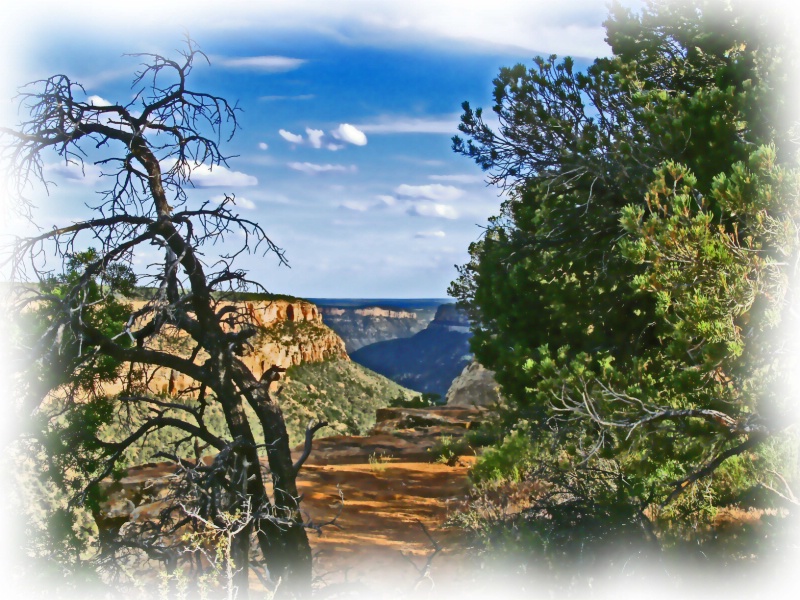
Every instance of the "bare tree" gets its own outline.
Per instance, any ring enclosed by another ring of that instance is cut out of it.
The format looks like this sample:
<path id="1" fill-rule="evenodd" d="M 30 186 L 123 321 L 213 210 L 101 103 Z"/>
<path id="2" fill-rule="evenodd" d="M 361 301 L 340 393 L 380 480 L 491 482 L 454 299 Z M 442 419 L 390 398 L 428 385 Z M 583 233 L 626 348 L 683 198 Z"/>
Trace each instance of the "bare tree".
<path id="1" fill-rule="evenodd" d="M 8 263 L 16 281 L 36 284 L 18 287 L 14 306 L 20 317 L 36 313 L 38 322 L 25 339 L 24 413 L 48 424 L 71 454 L 60 462 L 62 481 L 76 504 L 95 498 L 101 481 L 114 473 L 128 450 L 164 429 L 179 434 L 162 453 L 176 462 L 182 484 L 160 517 L 132 534 L 131 528 L 108 536 L 106 549 L 138 548 L 163 561 L 173 556 L 176 533 L 185 529 L 226 528 L 234 514 L 248 514 L 231 532 L 230 552 L 240 597 L 247 597 L 249 566 L 259 552 L 273 581 L 281 581 L 280 592 L 302 597 L 310 593 L 311 557 L 295 479 L 308 453 L 315 429 L 309 428 L 304 456 L 293 464 L 282 410 L 268 392 L 272 369 L 257 377 L 241 360 L 256 329 L 248 313 L 226 299 L 226 293 L 262 288 L 233 265 L 238 255 L 249 252 L 273 252 L 282 264 L 285 256 L 258 224 L 237 214 L 234 196 L 193 206 L 185 191 L 199 165 L 213 169 L 228 164 L 219 146 L 237 130 L 237 107 L 221 97 L 189 88 L 188 79 L 196 62 L 207 58 L 190 39 L 176 60 L 153 54 L 136 54 L 144 62 L 133 80 L 134 98 L 128 104 L 97 104 L 88 99 L 82 87 L 63 74 L 28 84 L 21 90 L 21 107 L 30 117 L 15 129 L 2 129 L 4 158 L 11 166 L 11 181 L 34 223 L 38 220 L 31 204 L 23 198 L 35 183 L 46 185 L 45 153 L 56 152 L 67 165 L 99 164 L 110 185 L 93 207 L 93 217 L 16 241 Z M 193 382 L 178 399 L 154 396 L 148 385 L 155 370 L 184 375 Z M 243 240 L 236 249 L 209 261 L 201 249 L 232 240 Z M 163 258 L 134 273 L 133 258 L 155 248 Z M 147 297 L 134 305 L 119 297 L 134 285 L 149 289 Z M 210 466 L 189 457 L 202 443 L 217 454 Z M 214 432 L 207 417 L 212 408 L 222 412 L 227 432 Z M 270 468 L 264 472 L 259 461 L 259 427 Z M 161 343 L 168 335 L 184 344 L 180 353 Z M 109 401 L 108 382 L 114 382 L 118 393 Z M 84 479 L 69 478 L 79 466 Z M 267 475 L 271 480 L 271 492 L 264 487 Z"/>

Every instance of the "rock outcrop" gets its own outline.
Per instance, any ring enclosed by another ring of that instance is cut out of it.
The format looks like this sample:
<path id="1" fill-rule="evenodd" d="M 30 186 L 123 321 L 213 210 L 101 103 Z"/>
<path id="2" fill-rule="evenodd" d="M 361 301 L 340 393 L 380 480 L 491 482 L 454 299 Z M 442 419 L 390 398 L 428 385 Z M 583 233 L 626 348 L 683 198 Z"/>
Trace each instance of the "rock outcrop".
<path id="1" fill-rule="evenodd" d="M 377 317 L 397 319 L 417 319 L 417 313 L 407 311 L 386 309 L 378 307 L 369 307 L 352 309 L 332 307 L 324 307 L 319 310 L 325 316 L 337 317 L 352 314 L 363 317 Z"/>
<path id="2" fill-rule="evenodd" d="M 425 328 L 430 318 L 412 311 L 395 310 L 374 306 L 357 308 L 329 306 L 320 308 L 324 323 L 336 332 L 345 341 L 347 352 L 353 352 L 363 347 L 379 342 L 393 339 L 410 337 Z"/>
<path id="3" fill-rule="evenodd" d="M 430 324 L 433 326 L 453 328 L 459 328 L 455 330 L 467 333 L 469 330 L 470 323 L 465 312 L 457 308 L 456 304 L 449 303 L 439 306 L 433 319 Z"/>
<path id="4" fill-rule="evenodd" d="M 337 334 L 324 324 L 319 309 L 313 304 L 303 301 L 288 302 L 284 301 L 246 303 L 248 313 L 261 330 L 259 334 L 253 342 L 253 350 L 243 358 L 258 377 L 272 366 L 284 368 L 304 362 L 320 362 L 336 358 L 349 360 L 344 341 Z"/>
<path id="5" fill-rule="evenodd" d="M 343 340 L 323 323 L 319 309 L 312 303 L 301 300 L 274 300 L 221 303 L 217 311 L 230 307 L 235 308 L 226 319 L 226 327 L 233 328 L 249 325 L 258 328 L 258 333 L 249 340 L 250 346 L 246 347 L 241 359 L 257 378 L 262 378 L 267 371 L 282 371 L 291 366 L 307 362 L 320 362 L 332 359 L 350 360 Z M 193 380 L 182 373 L 167 369 L 160 368 L 153 371 L 132 374 L 145 382 L 149 391 L 158 394 L 174 395 L 194 386 Z M 188 355 L 187 340 L 184 334 L 165 333 L 156 343 L 159 349 L 166 349 L 182 355 Z M 194 360 L 201 364 L 207 357 L 201 352 Z"/>
<path id="6" fill-rule="evenodd" d="M 473 359 L 452 383 L 446 395 L 446 405 L 451 406 L 487 406 L 500 403 L 502 399 L 499 387 L 494 378 L 494 372 L 487 369 Z"/>

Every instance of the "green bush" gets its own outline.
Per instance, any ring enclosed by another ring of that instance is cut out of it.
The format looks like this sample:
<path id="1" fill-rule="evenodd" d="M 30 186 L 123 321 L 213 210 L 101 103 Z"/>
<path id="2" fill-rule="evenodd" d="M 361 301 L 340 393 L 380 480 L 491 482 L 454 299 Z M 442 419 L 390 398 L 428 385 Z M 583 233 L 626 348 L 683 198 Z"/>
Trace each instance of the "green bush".
<path id="1" fill-rule="evenodd" d="M 427 393 L 411 397 L 401 394 L 391 400 L 389 406 L 399 408 L 427 408 L 439 405 L 441 397 L 439 394 Z"/>
<path id="2" fill-rule="evenodd" d="M 461 456 L 471 452 L 471 448 L 467 439 L 463 437 L 455 439 L 450 435 L 441 435 L 434 446 L 429 449 L 434 462 L 454 466 L 459 456 Z"/>
<path id="3" fill-rule="evenodd" d="M 533 465 L 536 452 L 531 439 L 527 424 L 523 422 L 519 427 L 504 437 L 501 443 L 495 446 L 486 448 L 477 461 L 471 472 L 472 479 L 477 483 L 498 483 L 504 481 L 519 482 Z"/>

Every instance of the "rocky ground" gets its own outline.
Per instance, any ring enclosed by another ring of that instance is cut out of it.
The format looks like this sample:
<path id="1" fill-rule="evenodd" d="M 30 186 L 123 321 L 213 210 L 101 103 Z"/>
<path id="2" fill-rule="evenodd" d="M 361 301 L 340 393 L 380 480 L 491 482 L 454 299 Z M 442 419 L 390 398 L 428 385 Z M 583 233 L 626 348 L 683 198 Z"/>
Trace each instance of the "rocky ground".
<path id="1" fill-rule="evenodd" d="M 448 515 L 462 503 L 469 490 L 468 469 L 474 456 L 451 457 L 450 464 L 441 456 L 441 435 L 455 439 L 481 419 L 482 410 L 444 407 L 431 409 L 385 409 L 378 411 L 378 422 L 370 437 L 327 437 L 316 442 L 312 457 L 304 468 L 299 483 L 308 512 L 316 522 L 329 521 L 339 513 L 335 526 L 324 527 L 320 535 L 311 535 L 318 585 L 324 589 L 345 587 L 363 591 L 430 589 L 439 578 L 451 580 L 464 565 L 466 541 L 461 531 L 444 526 Z M 340 506 L 339 489 L 345 504 Z"/>
<path id="2" fill-rule="evenodd" d="M 445 525 L 448 515 L 462 503 L 469 491 L 468 469 L 474 458 L 474 451 L 458 457 L 442 451 L 442 441 L 458 439 L 470 428 L 477 426 L 485 414 L 483 408 L 440 407 L 427 409 L 387 408 L 378 410 L 376 425 L 369 436 L 334 436 L 315 439 L 313 453 L 304 466 L 297 484 L 304 498 L 303 506 L 313 524 L 332 523 L 310 532 L 314 561 L 315 585 L 318 597 L 379 597 L 385 593 L 394 597 L 431 591 L 438 585 L 458 581 L 470 566 L 467 540 L 462 531 Z M 123 491 L 117 492 L 104 512 L 117 520 L 144 519 L 158 508 L 158 504 L 143 501 L 138 491 L 147 486 L 151 500 L 166 483 L 173 467 L 166 462 L 133 468 L 120 483 Z M 253 589 L 261 588 L 260 582 L 253 578 Z"/>

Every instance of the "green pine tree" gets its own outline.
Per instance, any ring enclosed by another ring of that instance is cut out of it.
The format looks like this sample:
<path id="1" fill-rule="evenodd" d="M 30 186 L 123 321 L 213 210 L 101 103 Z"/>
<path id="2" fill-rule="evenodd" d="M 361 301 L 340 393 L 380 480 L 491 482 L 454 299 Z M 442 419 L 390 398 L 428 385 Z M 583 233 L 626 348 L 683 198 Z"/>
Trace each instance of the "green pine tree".
<path id="1" fill-rule="evenodd" d="M 799 173 L 786 110 L 792 60 L 774 14 L 753 11 L 741 3 L 651 1 L 637 15 L 614 5 L 605 26 L 613 56 L 595 60 L 585 72 L 577 72 L 572 59 L 536 58 L 532 67 L 503 68 L 494 82 L 496 132 L 466 103 L 454 150 L 476 161 L 508 195 L 449 290 L 469 312 L 474 324 L 473 349 L 479 361 L 494 370 L 512 409 L 506 420 L 509 450 L 524 433 L 532 453 L 528 476 L 546 481 L 552 493 L 537 497 L 528 524 L 541 530 L 550 549 L 582 548 L 635 532 L 652 542 L 664 541 L 667 520 L 688 536 L 725 505 L 766 506 L 790 494 L 797 477 L 788 459 L 797 446 L 790 409 L 792 390 L 782 385 L 797 355 L 777 335 L 798 321 L 792 316 L 800 234 Z"/>

